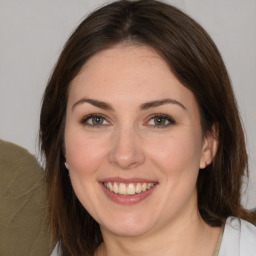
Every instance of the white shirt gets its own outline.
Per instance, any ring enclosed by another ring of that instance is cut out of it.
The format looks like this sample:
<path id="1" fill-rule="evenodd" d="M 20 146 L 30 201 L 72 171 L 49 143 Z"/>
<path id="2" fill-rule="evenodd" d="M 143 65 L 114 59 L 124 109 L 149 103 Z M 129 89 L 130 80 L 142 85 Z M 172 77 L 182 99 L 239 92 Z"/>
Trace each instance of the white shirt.
<path id="1" fill-rule="evenodd" d="M 255 226 L 248 222 L 234 217 L 229 217 L 226 221 L 220 249 L 218 256 L 256 256 L 256 226 Z M 60 256 L 57 249 L 58 243 L 50 256 Z"/>
<path id="2" fill-rule="evenodd" d="M 226 222 L 222 240 L 220 249 L 219 254 L 218 256 L 256 256 L 256 226 L 255 226 L 248 222 L 234 217 L 229 217 Z"/>

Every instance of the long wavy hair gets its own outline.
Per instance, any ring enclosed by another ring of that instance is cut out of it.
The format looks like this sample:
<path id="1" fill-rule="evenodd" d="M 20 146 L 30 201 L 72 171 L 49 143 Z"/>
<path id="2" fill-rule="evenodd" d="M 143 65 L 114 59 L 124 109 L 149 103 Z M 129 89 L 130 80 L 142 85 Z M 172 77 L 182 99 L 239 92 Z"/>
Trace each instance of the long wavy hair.
<path id="1" fill-rule="evenodd" d="M 217 125 L 218 150 L 212 164 L 199 171 L 197 184 L 198 200 L 198 209 L 205 222 L 212 226 L 221 226 L 228 216 L 235 216 L 253 222 L 253 216 L 250 212 L 243 208 L 240 202 L 243 176 L 248 174 L 247 167 L 247 156 L 243 131 L 234 95 L 228 74 L 219 51 L 209 36 L 201 26 L 188 16 L 176 8 L 158 1 L 148 0 L 133 1 L 121 0 L 102 7 L 91 14 L 81 23 L 68 40 L 61 54 L 50 78 L 43 97 L 40 121 L 40 134 L 41 150 L 45 158 L 47 194 L 49 207 L 49 221 L 54 238 L 61 241 L 62 254 L 75 256 L 92 255 L 97 247 L 102 241 L 102 237 L 98 223 L 92 218 L 79 202 L 72 188 L 68 173 L 65 168 L 64 143 L 63 139 L 67 101 L 70 83 L 76 76 L 88 59 L 101 50 L 125 42 L 150 46 L 159 53 L 166 62 L 179 81 L 193 93 L 199 106 L 202 130 L 204 132 L 212 132 L 213 125 Z"/>

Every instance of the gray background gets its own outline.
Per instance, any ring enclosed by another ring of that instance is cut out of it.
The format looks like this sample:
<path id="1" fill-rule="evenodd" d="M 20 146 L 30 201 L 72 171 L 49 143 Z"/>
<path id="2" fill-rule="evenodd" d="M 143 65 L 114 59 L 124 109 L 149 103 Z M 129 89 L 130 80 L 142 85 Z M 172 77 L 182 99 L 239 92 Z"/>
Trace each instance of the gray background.
<path id="1" fill-rule="evenodd" d="M 41 97 L 50 73 L 61 51 L 63 45 L 72 31 L 89 12 L 108 2 L 101 0 L 15 0 L 0 0 L 0 139 L 11 141 L 26 148 L 32 153 L 38 155 L 37 139 Z M 231 78 L 246 131 L 247 142 L 250 164 L 250 182 L 244 186 L 243 203 L 249 208 L 256 207 L 256 116 L 255 112 L 256 102 L 256 0 L 170 0 L 165 2 L 171 3 L 188 13 L 206 29 L 217 44 L 227 66 Z"/>

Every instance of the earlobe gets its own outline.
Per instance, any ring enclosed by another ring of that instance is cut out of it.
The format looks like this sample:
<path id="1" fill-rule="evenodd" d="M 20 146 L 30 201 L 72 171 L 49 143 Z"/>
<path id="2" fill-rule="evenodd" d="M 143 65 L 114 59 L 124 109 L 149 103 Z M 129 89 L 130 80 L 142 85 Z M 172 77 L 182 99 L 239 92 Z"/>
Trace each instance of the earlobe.
<path id="1" fill-rule="evenodd" d="M 218 147 L 218 132 L 216 129 L 216 125 L 214 125 L 212 131 L 208 131 L 205 135 L 202 149 L 202 153 L 200 161 L 200 169 L 203 169 L 207 167 L 212 162 L 214 157 L 215 157 Z"/>
<path id="2" fill-rule="evenodd" d="M 68 162 L 64 162 L 64 164 L 67 170 L 69 169 L 69 167 L 67 163 Z"/>

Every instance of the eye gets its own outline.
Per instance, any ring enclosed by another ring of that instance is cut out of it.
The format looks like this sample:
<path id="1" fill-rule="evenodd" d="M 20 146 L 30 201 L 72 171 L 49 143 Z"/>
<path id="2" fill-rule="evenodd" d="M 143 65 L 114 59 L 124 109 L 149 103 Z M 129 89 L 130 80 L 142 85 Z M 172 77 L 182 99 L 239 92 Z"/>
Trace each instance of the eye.
<path id="1" fill-rule="evenodd" d="M 156 128 L 164 128 L 169 126 L 175 124 L 175 120 L 171 117 L 167 115 L 163 114 L 156 114 L 152 117 L 151 117 L 147 124 L 147 125 L 152 126 Z"/>
<path id="2" fill-rule="evenodd" d="M 82 124 L 84 125 L 96 127 L 105 126 L 110 125 L 110 124 L 103 115 L 99 114 L 91 114 L 89 115 L 84 117 L 81 121 Z"/>

